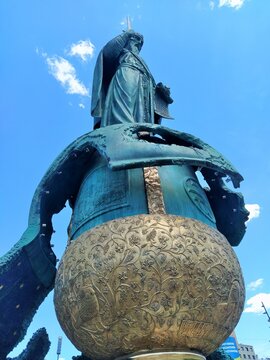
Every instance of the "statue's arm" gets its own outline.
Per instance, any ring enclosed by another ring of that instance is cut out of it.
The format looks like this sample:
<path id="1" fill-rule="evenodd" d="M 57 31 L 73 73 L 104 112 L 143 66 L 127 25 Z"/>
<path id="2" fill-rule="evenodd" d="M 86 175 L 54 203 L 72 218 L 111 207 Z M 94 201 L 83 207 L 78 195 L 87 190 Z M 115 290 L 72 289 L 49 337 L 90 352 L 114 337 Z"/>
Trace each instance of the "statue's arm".
<path id="1" fill-rule="evenodd" d="M 122 33 L 111 40 L 104 46 L 103 50 L 104 62 L 109 63 L 117 61 L 127 43 L 129 38 L 134 32 L 135 31 L 130 30 Z"/>
<path id="2" fill-rule="evenodd" d="M 127 31 L 109 41 L 104 47 L 100 53 L 98 57 L 94 72 L 93 84 L 92 91 L 91 114 L 95 119 L 96 124 L 99 124 L 103 109 L 107 90 L 112 78 L 115 73 L 119 63 L 119 57 L 127 43 L 129 38 L 133 32 L 131 31 Z"/>

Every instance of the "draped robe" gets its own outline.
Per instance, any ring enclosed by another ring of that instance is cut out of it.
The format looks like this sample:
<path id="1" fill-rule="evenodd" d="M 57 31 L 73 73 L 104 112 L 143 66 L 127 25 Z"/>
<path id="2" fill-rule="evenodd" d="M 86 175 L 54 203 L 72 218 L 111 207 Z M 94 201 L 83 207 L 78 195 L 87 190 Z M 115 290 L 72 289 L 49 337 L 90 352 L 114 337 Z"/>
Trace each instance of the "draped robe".
<path id="1" fill-rule="evenodd" d="M 93 82 L 92 101 L 92 108 L 91 112 L 95 119 L 95 128 L 116 124 L 125 123 L 154 123 L 154 98 L 155 82 L 147 66 L 141 57 L 125 47 L 128 41 L 128 34 L 124 33 L 110 41 L 102 50 L 99 55 L 95 69 Z"/>

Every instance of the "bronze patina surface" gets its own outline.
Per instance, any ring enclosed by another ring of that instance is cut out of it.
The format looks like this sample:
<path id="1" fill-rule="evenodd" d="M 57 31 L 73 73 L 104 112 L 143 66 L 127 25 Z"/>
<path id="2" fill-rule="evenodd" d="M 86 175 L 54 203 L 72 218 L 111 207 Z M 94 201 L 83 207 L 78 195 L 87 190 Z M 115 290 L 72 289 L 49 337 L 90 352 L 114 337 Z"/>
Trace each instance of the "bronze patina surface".
<path id="1" fill-rule="evenodd" d="M 230 334 L 239 320 L 244 305 L 244 286 L 240 266 L 232 248 L 221 233 L 197 220 L 162 214 L 163 215 L 140 215 L 113 220 L 86 232 L 69 245 L 61 261 L 56 280 L 54 301 L 59 322 L 67 335 L 76 347 L 92 359 L 112 359 L 146 349 L 150 351 L 195 351 L 207 355 L 214 351 Z"/>
<path id="2" fill-rule="evenodd" d="M 144 40 L 142 35 L 132 30 L 128 30 L 117 36 L 108 42 L 100 52 L 96 63 L 93 80 L 92 96 L 91 113 L 94 118 L 95 128 L 116 124 L 127 123 L 160 123 L 161 118 L 171 118 L 168 112 L 168 104 L 172 104 L 173 100 L 170 95 L 170 89 L 160 82 L 157 85 L 147 65 L 141 57 L 140 53 Z"/>
<path id="3" fill-rule="evenodd" d="M 72 342 L 92 359 L 111 359 L 124 356 L 133 358 L 135 353 L 148 351 L 147 355 L 137 356 L 177 360 L 180 351 L 208 354 L 215 350 L 233 330 L 240 316 L 244 300 L 244 287 L 240 268 L 231 246 L 237 246 L 244 236 L 248 214 L 242 195 L 228 188 L 225 183 L 231 180 L 235 188 L 239 187 L 242 177 L 230 162 L 216 150 L 195 136 L 161 126 L 162 118 L 171 118 L 168 107 L 173 101 L 169 88 L 162 83 L 156 83 L 148 67 L 140 55 L 144 36 L 129 29 L 105 44 L 98 57 L 93 78 L 91 109 L 95 130 L 76 139 L 56 159 L 45 174 L 35 192 L 30 209 L 28 227 L 19 240 L 0 260 L 0 349 L 0 359 L 4 358 L 23 338 L 36 310 L 54 286 L 57 260 L 52 248 L 51 238 L 54 231 L 52 217 L 63 209 L 67 201 L 73 210 L 69 228 L 69 244 L 60 266 L 56 281 L 55 302 L 59 321 Z M 23 356 L 36 359 L 41 350 L 40 341 L 44 344 L 44 351 L 48 349 L 48 340 L 45 331 L 37 332 Z M 209 187 L 202 188 L 196 175 L 197 171 L 202 174 Z M 35 356 L 30 355 L 29 349 L 34 349 Z"/>

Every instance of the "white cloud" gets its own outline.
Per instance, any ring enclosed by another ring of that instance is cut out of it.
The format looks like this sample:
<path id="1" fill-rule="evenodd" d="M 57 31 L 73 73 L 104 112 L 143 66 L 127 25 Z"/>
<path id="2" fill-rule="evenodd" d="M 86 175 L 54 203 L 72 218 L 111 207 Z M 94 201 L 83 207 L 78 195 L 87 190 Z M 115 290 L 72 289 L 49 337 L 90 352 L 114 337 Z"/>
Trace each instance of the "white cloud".
<path id="1" fill-rule="evenodd" d="M 257 218 L 260 216 L 260 205 L 256 204 L 246 204 L 245 206 L 248 211 L 250 212 L 249 217 L 247 222 L 251 221 L 252 219 Z"/>
<path id="2" fill-rule="evenodd" d="M 213 10 L 215 6 L 215 2 L 212 0 L 209 2 L 209 6 L 211 10 Z"/>
<path id="3" fill-rule="evenodd" d="M 95 47 L 93 43 L 89 40 L 81 40 L 77 43 L 75 43 L 71 45 L 70 49 L 68 54 L 72 56 L 76 56 L 80 57 L 83 61 L 87 61 L 89 59 L 87 58 L 92 58 L 94 53 Z"/>
<path id="4" fill-rule="evenodd" d="M 247 289 L 250 290 L 254 291 L 255 290 L 263 284 L 263 280 L 264 279 L 260 278 L 256 280 L 251 282 L 247 285 Z"/>
<path id="5" fill-rule="evenodd" d="M 227 6 L 228 7 L 235 8 L 236 10 L 240 9 L 243 5 L 245 0 L 219 0 L 219 7 Z"/>
<path id="6" fill-rule="evenodd" d="M 84 96 L 88 96 L 88 91 L 84 84 L 77 79 L 76 75 L 76 71 L 72 64 L 65 59 L 59 56 L 55 56 L 53 57 L 47 57 L 46 60 L 47 64 L 51 73 L 60 83 L 66 90 L 67 94 L 78 94 Z"/>
<path id="7" fill-rule="evenodd" d="M 83 103 L 79 103 L 79 107 L 83 109 L 85 108 L 85 105 Z"/>
<path id="8" fill-rule="evenodd" d="M 263 312 L 262 303 L 263 302 L 267 310 L 268 309 L 270 308 L 270 293 L 260 293 L 256 295 L 247 300 L 247 303 L 246 301 L 247 306 L 244 311 L 246 313 L 261 313 Z"/>

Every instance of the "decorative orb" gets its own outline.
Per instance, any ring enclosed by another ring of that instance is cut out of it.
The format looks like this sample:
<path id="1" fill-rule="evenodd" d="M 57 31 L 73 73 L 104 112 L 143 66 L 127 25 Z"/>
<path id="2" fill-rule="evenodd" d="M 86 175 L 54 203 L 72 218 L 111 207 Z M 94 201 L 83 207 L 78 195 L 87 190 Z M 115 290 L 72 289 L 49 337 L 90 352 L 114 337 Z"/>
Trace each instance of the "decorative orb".
<path id="1" fill-rule="evenodd" d="M 234 251 L 224 236 L 216 230 L 197 220 L 169 215 L 139 215 L 110 221 L 84 233 L 69 245 L 61 261 L 56 279 L 54 299 L 57 317 L 65 333 L 77 348 L 92 359 L 111 359 L 142 351 L 195 351 L 206 356 L 215 350 L 230 334 L 239 320 L 244 304 L 244 285 L 240 267 Z"/>

